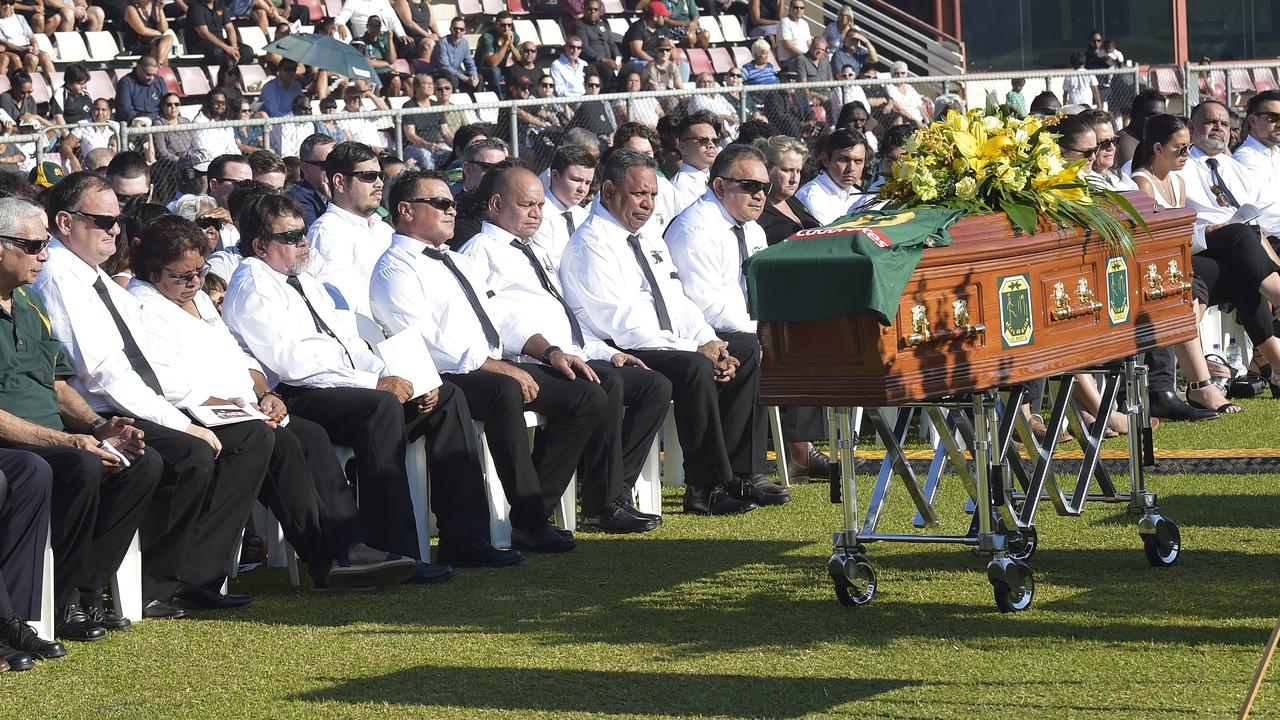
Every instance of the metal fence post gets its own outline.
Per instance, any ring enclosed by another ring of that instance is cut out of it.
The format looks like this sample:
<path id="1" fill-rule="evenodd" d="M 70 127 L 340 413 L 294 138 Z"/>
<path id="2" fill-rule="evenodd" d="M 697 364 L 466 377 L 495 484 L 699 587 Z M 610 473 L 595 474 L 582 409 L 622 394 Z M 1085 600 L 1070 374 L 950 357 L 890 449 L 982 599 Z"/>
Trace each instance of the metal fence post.
<path id="1" fill-rule="evenodd" d="M 741 122 L 745 122 L 747 118 L 747 102 L 748 92 L 744 89 L 739 94 L 738 102 L 739 120 Z"/>
<path id="2" fill-rule="evenodd" d="M 509 146 L 511 154 L 514 156 L 518 155 L 520 146 L 519 139 L 519 132 L 518 111 L 516 107 L 508 107 L 509 115 L 508 119 L 509 129 Z"/>
<path id="3" fill-rule="evenodd" d="M 395 135 L 396 151 L 396 157 L 404 159 L 403 115 L 397 109 L 397 114 L 393 116 L 393 127 Z"/>
<path id="4" fill-rule="evenodd" d="M 119 122 L 117 125 L 117 152 L 124 152 L 128 150 L 128 126 L 127 122 Z"/>

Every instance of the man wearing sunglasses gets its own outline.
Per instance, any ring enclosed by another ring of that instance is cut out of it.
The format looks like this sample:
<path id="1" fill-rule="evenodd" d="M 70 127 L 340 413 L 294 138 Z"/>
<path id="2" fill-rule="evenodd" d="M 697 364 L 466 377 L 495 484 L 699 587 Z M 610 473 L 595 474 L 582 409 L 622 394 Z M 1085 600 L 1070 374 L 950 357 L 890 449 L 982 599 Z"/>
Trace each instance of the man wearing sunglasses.
<path id="1" fill-rule="evenodd" d="M 719 121 L 710 112 L 696 112 L 686 115 L 677 126 L 677 148 L 682 159 L 679 170 L 672 179 L 675 195 L 674 215 L 678 215 L 706 192 L 709 180 L 709 169 L 720 151 L 721 134 Z"/>
<path id="2" fill-rule="evenodd" d="M 151 193 L 150 169 L 144 157 L 138 152 L 126 151 L 115 156 L 107 167 L 106 176 L 122 209 L 135 202 L 145 203 L 150 201 Z M 171 198 L 162 199 L 167 203 Z"/>
<path id="3" fill-rule="evenodd" d="M 1249 173 L 1258 193 L 1263 213 L 1260 219 L 1264 228 L 1274 244 L 1280 244 L 1280 91 L 1270 90 L 1255 94 L 1249 101 L 1246 109 L 1248 136 L 1235 152 L 1234 157 Z"/>
<path id="4" fill-rule="evenodd" d="M 875 196 L 862 188 L 868 154 L 868 144 L 862 133 L 851 129 L 841 129 L 830 134 L 822 144 L 818 159 L 822 170 L 815 178 L 796 191 L 796 197 L 819 222 L 826 225 L 871 201 Z"/>
<path id="5" fill-rule="evenodd" d="M 488 542 L 488 511 L 478 457 L 471 438 L 470 413 L 459 391 L 447 383 L 429 392 L 391 374 L 359 336 L 354 315 L 337 307 L 323 286 L 308 271 L 310 248 L 302 229 L 301 209 L 288 196 L 268 196 L 251 208 L 240 248 L 245 259 L 231 279 L 224 301 L 224 317 L 232 331 L 264 367 L 292 412 L 323 426 L 334 444 L 349 446 L 355 451 L 361 513 L 367 526 L 370 545 L 420 560 L 416 582 L 447 580 L 452 568 L 427 566 L 431 558 L 422 556 L 413 513 L 405 465 L 406 439 L 425 435 L 431 474 L 431 507 L 438 519 L 441 561 L 465 565 L 506 566 L 521 561 L 521 553 L 494 549 Z"/>
<path id="6" fill-rule="evenodd" d="M 224 154 L 216 157 L 209 163 L 207 171 L 208 194 L 214 198 L 220 208 L 228 208 L 228 199 L 237 182 L 253 179 L 252 170 L 246 157 L 236 154 Z M 219 250 L 237 246 L 239 239 L 239 234 L 234 224 L 229 222 L 224 224 L 220 232 Z"/>
<path id="7" fill-rule="evenodd" d="M 599 201 L 582 227 L 575 233 L 562 257 L 559 276 L 566 301 L 585 330 L 611 343 L 668 378 L 672 382 L 676 423 L 684 459 L 686 513 L 723 515 L 743 513 L 757 508 L 739 476 L 752 474 L 753 429 L 752 420 L 758 392 L 758 361 L 754 355 L 740 360 L 705 319 L 699 307 L 686 296 L 665 244 L 641 231 L 652 215 L 658 190 L 654 159 L 632 150 L 614 150 L 604 167 Z"/>
<path id="8" fill-rule="evenodd" d="M 458 211 L 454 235 L 447 241 L 451 248 L 457 249 L 479 231 L 483 206 L 473 201 L 473 195 L 485 174 L 491 169 L 508 161 L 509 153 L 507 144 L 499 138 L 485 138 L 471 142 L 462 151 L 462 161 L 463 181 L 460 187 L 450 187 L 451 192 L 458 202 Z"/>
<path id="9" fill-rule="evenodd" d="M 756 324 L 747 311 L 747 289 L 744 265 L 748 257 L 768 246 L 765 234 L 757 222 L 767 202 L 771 186 L 763 155 L 750 145 L 731 145 L 719 154 L 710 170 L 710 183 L 704 195 L 678 216 L 669 227 L 665 237 L 686 296 L 701 309 L 706 321 L 728 345 L 730 351 L 744 367 L 758 362 L 760 347 L 756 335 Z M 746 492 L 742 497 L 762 506 L 783 504 L 790 499 L 789 491 L 767 479 L 764 474 L 766 419 L 763 409 L 756 405 L 751 408 L 752 445 L 748 465 L 733 468 L 739 482 L 731 487 Z"/>
<path id="10" fill-rule="evenodd" d="M 58 636 L 68 640 L 89 641 L 102 639 L 111 630 L 127 629 L 130 622 L 103 609 L 102 590 L 120 563 L 151 502 L 163 466 L 157 452 L 142 452 L 142 433 L 126 417 L 108 421 L 100 417 L 64 379 L 72 373 L 46 322 L 47 312 L 38 293 L 25 287 L 37 278 L 48 257 L 45 213 L 35 204 L 16 198 L 0 198 L 0 325 L 4 326 L 0 357 L 4 357 L 0 396 L 0 446 L 36 452 L 52 469 L 51 542 L 54 553 L 54 599 Z M 21 642 L 0 623 L 0 645 Z M 128 456 L 128 465 L 98 443 L 105 441 Z"/>
<path id="11" fill-rule="evenodd" d="M 579 467 L 584 527 L 615 533 L 646 532 L 655 528 L 661 517 L 637 511 L 630 498 L 655 437 L 665 419 L 672 389 L 666 378 L 649 370 L 635 357 L 612 348 L 585 329 L 563 299 L 556 272 L 560 257 L 540 251 L 529 240 L 542 224 L 544 190 L 541 181 L 525 168 L 514 167 L 496 171 L 482 185 L 481 192 L 490 196 L 488 220 L 461 251 L 498 294 L 494 304 L 506 307 L 506 318 L 520 329 L 514 334 L 523 347 L 504 351 L 516 362 L 535 365 L 541 394 L 554 390 L 561 382 L 546 388 L 540 372 L 560 373 L 576 383 L 596 382 L 608 398 L 606 413 L 586 444 Z M 543 491 L 544 516 L 553 509 L 564 489 L 553 483 Z M 518 417 L 523 407 L 512 407 L 508 412 Z M 453 340 L 445 332 L 441 341 Z"/>
<path id="12" fill-rule="evenodd" d="M 558 95 L 568 97 L 575 97 L 585 94 L 585 79 L 586 63 L 581 58 L 583 46 L 583 41 L 575 36 L 570 36 L 563 47 L 561 54 L 552 64 L 550 68 L 550 76 L 555 81 Z"/>
<path id="13" fill-rule="evenodd" d="M 492 27 L 479 37 L 475 57 L 475 63 L 489 90 L 499 93 L 502 70 L 512 58 L 514 50 L 521 42 L 514 29 L 514 18 L 508 10 L 502 10 L 495 16 Z"/>
<path id="14" fill-rule="evenodd" d="M 377 155 L 369 146 L 354 142 L 343 142 L 334 146 L 325 160 L 325 171 L 332 198 L 325 212 L 307 230 L 309 243 L 321 261 L 315 271 L 317 279 L 326 286 L 339 306 L 361 315 L 368 315 L 368 295 L 369 279 L 374 265 L 391 242 L 392 230 L 376 212 L 382 203 L 384 180 Z"/>
<path id="15" fill-rule="evenodd" d="M 131 329 L 138 326 L 136 300 L 98 267 L 115 253 L 121 210 L 111 187 L 100 176 L 85 172 L 69 175 L 49 192 L 48 217 L 57 237 L 49 247 L 49 258 L 35 285 L 46 302 L 52 334 L 59 339 L 75 375 L 68 383 L 86 399 L 93 411 L 106 417 L 127 416 L 145 435 L 147 454 L 156 451 L 165 466 L 155 493 L 157 500 L 142 527 L 144 617 L 174 617 L 182 612 L 169 603 L 175 598 L 200 607 L 219 609 L 243 607 L 254 601 L 250 596 L 223 595 L 218 591 L 225 579 L 228 550 L 236 544 L 257 494 L 262 475 L 246 465 L 256 462 L 265 448 L 252 437 L 226 447 L 222 458 L 223 443 L 210 431 L 194 423 L 159 394 L 159 382 L 140 345 L 146 339 Z"/>
<path id="16" fill-rule="evenodd" d="M 601 0 L 584 0 L 582 17 L 570 27 L 569 36 L 578 38 L 582 43 L 581 59 L 586 63 L 593 64 L 602 76 L 602 80 L 607 84 L 611 84 L 620 66 L 617 59 L 621 53 L 618 43 L 608 24 L 601 16 Z"/>
<path id="17" fill-rule="evenodd" d="M 329 201 L 330 192 L 324 166 L 328 155 L 336 144 L 334 139 L 324 134 L 316 133 L 307 137 L 300 146 L 299 152 L 301 181 L 290 188 L 286 194 L 298 201 L 303 209 L 304 227 L 309 229 L 318 217 L 325 212 Z"/>

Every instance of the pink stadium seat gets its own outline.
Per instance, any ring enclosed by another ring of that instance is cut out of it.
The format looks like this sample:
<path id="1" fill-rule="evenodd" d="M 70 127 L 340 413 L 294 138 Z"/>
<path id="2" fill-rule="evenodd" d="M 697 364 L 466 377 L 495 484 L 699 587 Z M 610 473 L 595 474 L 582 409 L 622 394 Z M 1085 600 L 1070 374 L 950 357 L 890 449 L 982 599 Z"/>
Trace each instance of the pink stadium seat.
<path id="1" fill-rule="evenodd" d="M 117 68 L 112 71 L 115 81 L 118 81 L 126 75 L 134 70 L 131 68 Z"/>
<path id="2" fill-rule="evenodd" d="M 266 73 L 262 66 L 257 64 L 241 65 L 239 67 L 241 74 L 242 84 L 246 94 L 257 95 L 262 85 L 267 79 Z"/>
<path id="3" fill-rule="evenodd" d="M 298 4 L 307 8 L 311 23 L 315 24 L 326 17 L 326 10 L 321 0 L 298 0 Z"/>
<path id="4" fill-rule="evenodd" d="M 457 5 L 459 14 L 464 16 L 477 15 L 485 12 L 481 0 L 459 0 Z M 446 32 L 445 28 L 441 28 L 441 32 Z"/>
<path id="5" fill-rule="evenodd" d="M 342 0 L 323 0 L 326 9 L 327 9 L 327 17 L 335 17 L 340 14 L 342 5 Z"/>
<path id="6" fill-rule="evenodd" d="M 530 11 L 525 6 L 525 0 L 506 0 L 507 7 L 506 9 L 513 15 L 527 15 Z"/>
<path id="7" fill-rule="evenodd" d="M 724 47 L 715 47 L 708 51 L 714 69 L 717 74 L 724 73 L 737 66 L 730 50 Z"/>
<path id="8" fill-rule="evenodd" d="M 734 63 L 736 67 L 742 67 L 753 60 L 749 48 L 738 45 L 732 47 Z"/>
<path id="9" fill-rule="evenodd" d="M 1230 68 L 1228 72 L 1233 92 L 1254 92 L 1254 87 L 1253 82 L 1247 68 Z"/>
<path id="10" fill-rule="evenodd" d="M 0 75 L 0 93 L 9 91 L 11 86 L 10 81 L 7 76 Z"/>
<path id="11" fill-rule="evenodd" d="M 184 95 L 205 95 L 212 89 L 210 80 L 203 69 L 199 67 L 177 67 L 176 72 Z"/>
<path id="12" fill-rule="evenodd" d="M 90 71 L 90 78 L 86 85 L 86 89 L 94 100 L 103 98 L 114 100 L 116 94 L 115 81 L 107 71 L 99 70 Z"/>
<path id="13" fill-rule="evenodd" d="M 604 0 L 602 8 L 604 15 L 619 15 L 625 13 L 626 9 L 622 1 L 623 0 Z"/>
<path id="14" fill-rule="evenodd" d="M 182 97 L 185 95 L 184 91 L 174 71 L 174 69 L 168 66 L 163 66 L 158 68 L 158 75 L 164 79 L 170 91 L 175 93 Z"/>
<path id="15" fill-rule="evenodd" d="M 714 73 L 715 71 L 710 58 L 704 50 L 698 49 L 685 49 L 685 56 L 690 66 L 691 75 L 696 76 L 703 73 Z"/>
<path id="16" fill-rule="evenodd" d="M 1160 93 L 1167 96 L 1174 95 L 1183 95 L 1183 89 L 1177 73 L 1173 68 L 1154 68 L 1153 70 L 1156 88 Z"/>
<path id="17" fill-rule="evenodd" d="M 503 10 L 507 9 L 505 0 L 482 0 L 482 4 L 483 12 L 488 15 L 495 15 Z"/>
<path id="18" fill-rule="evenodd" d="M 396 72 L 405 75 L 412 75 L 412 70 L 407 59 L 399 58 L 394 62 L 394 68 Z"/>
<path id="19" fill-rule="evenodd" d="M 1253 71 L 1254 87 L 1257 92 L 1261 92 L 1280 89 L 1275 80 L 1269 68 L 1255 68 Z"/>
<path id="20" fill-rule="evenodd" d="M 52 97 L 52 89 L 41 73 L 31 73 L 33 87 L 32 94 L 33 99 L 38 103 L 47 103 Z"/>

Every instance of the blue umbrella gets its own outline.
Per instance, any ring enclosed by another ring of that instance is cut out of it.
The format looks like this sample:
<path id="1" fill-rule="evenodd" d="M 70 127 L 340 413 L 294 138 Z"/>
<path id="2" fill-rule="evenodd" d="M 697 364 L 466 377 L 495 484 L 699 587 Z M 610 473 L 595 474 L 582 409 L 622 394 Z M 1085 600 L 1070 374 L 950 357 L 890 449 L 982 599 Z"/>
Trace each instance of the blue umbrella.
<path id="1" fill-rule="evenodd" d="M 374 84 L 380 84 L 380 79 L 366 56 L 353 47 L 326 35 L 298 33 L 286 35 L 265 46 L 264 53 L 273 53 L 307 66 L 336 73 L 355 80 L 361 80 Z"/>

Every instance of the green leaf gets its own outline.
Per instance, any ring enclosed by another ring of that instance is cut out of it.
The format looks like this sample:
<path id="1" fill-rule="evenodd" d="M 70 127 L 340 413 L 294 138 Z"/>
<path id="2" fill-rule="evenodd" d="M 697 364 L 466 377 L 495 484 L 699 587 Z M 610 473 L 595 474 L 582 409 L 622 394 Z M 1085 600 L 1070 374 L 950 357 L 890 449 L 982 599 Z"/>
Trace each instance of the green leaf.
<path id="1" fill-rule="evenodd" d="M 1028 205 L 1010 202 L 1003 205 L 1002 208 L 1009 217 L 1011 222 L 1025 233 L 1029 235 L 1033 235 L 1037 232 L 1038 222 L 1038 216 L 1034 208 Z"/>

